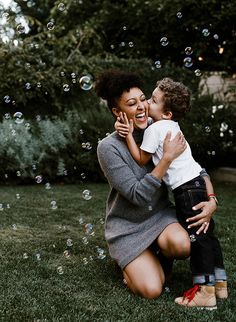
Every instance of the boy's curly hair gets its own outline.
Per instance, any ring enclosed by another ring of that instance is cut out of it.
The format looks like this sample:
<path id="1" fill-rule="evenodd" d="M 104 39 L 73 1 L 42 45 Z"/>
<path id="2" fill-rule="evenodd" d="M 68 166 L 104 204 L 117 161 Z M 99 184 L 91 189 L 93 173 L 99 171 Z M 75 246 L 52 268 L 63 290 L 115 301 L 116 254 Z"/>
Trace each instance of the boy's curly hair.
<path id="1" fill-rule="evenodd" d="M 171 78 L 164 78 L 162 79 L 163 80 L 157 81 L 156 85 L 164 94 L 164 112 L 171 111 L 173 115 L 172 119 L 174 120 L 178 120 L 184 117 L 187 112 L 190 111 L 191 107 L 190 100 L 190 92 L 188 88 L 183 84 L 182 83 L 173 81 Z"/>
<path id="2" fill-rule="evenodd" d="M 126 90 L 128 93 L 130 89 L 135 87 L 143 89 L 143 84 L 141 78 L 136 74 L 129 72 L 122 71 L 117 69 L 109 69 L 100 74 L 96 82 L 95 87 L 95 91 L 99 97 L 107 101 L 108 108 L 112 111 L 112 108 L 117 106 L 118 101 Z"/>

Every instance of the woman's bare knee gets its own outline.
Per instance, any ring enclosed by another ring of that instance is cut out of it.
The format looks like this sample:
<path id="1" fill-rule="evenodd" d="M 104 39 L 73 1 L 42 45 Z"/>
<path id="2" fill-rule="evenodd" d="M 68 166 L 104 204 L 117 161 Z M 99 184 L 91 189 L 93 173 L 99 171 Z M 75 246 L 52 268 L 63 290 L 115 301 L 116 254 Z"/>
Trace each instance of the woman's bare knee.
<path id="1" fill-rule="evenodd" d="M 139 295 L 145 298 L 151 299 L 155 299 L 159 297 L 161 295 L 162 291 L 162 286 L 160 285 L 155 285 L 151 284 L 153 285 L 144 285 L 142 289 L 141 291 L 140 289 Z"/>
<path id="2" fill-rule="evenodd" d="M 189 256 L 190 252 L 190 242 L 189 237 L 185 229 L 177 223 L 175 223 L 168 226 L 167 227 L 158 238 L 158 244 L 161 249 L 163 254 L 167 257 L 178 258 L 185 258 Z"/>

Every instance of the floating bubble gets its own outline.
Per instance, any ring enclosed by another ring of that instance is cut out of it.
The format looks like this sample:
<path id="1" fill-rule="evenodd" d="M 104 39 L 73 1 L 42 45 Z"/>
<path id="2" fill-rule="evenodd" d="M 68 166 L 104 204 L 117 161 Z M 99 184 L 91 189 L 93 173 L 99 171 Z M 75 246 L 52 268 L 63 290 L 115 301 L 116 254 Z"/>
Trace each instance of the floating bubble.
<path id="1" fill-rule="evenodd" d="M 12 224 L 12 228 L 13 230 L 17 230 L 17 225 L 16 224 Z"/>
<path id="2" fill-rule="evenodd" d="M 160 40 L 160 44 L 164 47 L 168 45 L 169 43 L 168 39 L 166 38 L 168 37 L 162 37 Z"/>
<path id="3" fill-rule="evenodd" d="M 84 132 L 83 129 L 80 129 L 79 132 L 81 135 L 85 133 Z"/>
<path id="4" fill-rule="evenodd" d="M 87 189 L 85 189 L 82 193 L 82 195 L 83 199 L 88 200 L 90 200 L 92 198 L 91 191 Z"/>
<path id="5" fill-rule="evenodd" d="M 11 101 L 11 99 L 9 95 L 6 95 L 6 97 L 5 95 L 3 99 L 6 104 L 9 104 Z"/>
<path id="6" fill-rule="evenodd" d="M 178 11 L 176 15 L 178 19 L 181 19 L 183 16 L 182 12 L 179 11 L 179 13 Z"/>
<path id="7" fill-rule="evenodd" d="M 16 195 L 16 199 L 20 199 L 20 194 L 17 193 Z"/>
<path id="8" fill-rule="evenodd" d="M 98 259 L 105 259 L 106 257 L 105 250 L 99 247 L 95 247 L 97 248 L 97 252 L 98 256 L 97 254 Z"/>
<path id="9" fill-rule="evenodd" d="M 125 26 L 124 25 L 122 29 L 125 31 L 127 30 L 127 27 Z"/>
<path id="10" fill-rule="evenodd" d="M 6 12 L 2 14 L 2 19 L 6 21 L 8 21 L 10 16 L 9 13 Z"/>
<path id="11" fill-rule="evenodd" d="M 186 47 L 185 49 L 185 53 L 186 55 L 190 55 L 194 52 L 193 51 L 192 47 Z"/>
<path id="12" fill-rule="evenodd" d="M 95 234 L 93 226 L 91 223 L 87 223 L 87 225 L 86 223 L 84 227 L 85 229 L 85 233 L 88 235 L 94 236 Z"/>
<path id="13" fill-rule="evenodd" d="M 194 72 L 197 77 L 201 76 L 201 71 L 198 69 L 197 68 Z"/>
<path id="14" fill-rule="evenodd" d="M 184 65 L 186 68 L 190 68 L 193 64 L 192 58 L 190 57 L 185 57 L 183 61 Z"/>
<path id="15" fill-rule="evenodd" d="M 153 209 L 151 205 L 149 205 L 148 208 L 149 211 L 153 211 L 151 210 Z"/>
<path id="16" fill-rule="evenodd" d="M 83 224 L 84 222 L 83 218 L 81 216 L 79 219 L 79 224 Z"/>
<path id="17" fill-rule="evenodd" d="M 41 261 L 41 254 L 40 253 L 36 253 L 36 255 L 35 256 L 37 261 Z"/>
<path id="18" fill-rule="evenodd" d="M 76 78 L 72 78 L 72 82 L 73 84 L 77 83 L 77 82 Z"/>
<path id="19" fill-rule="evenodd" d="M 7 203 L 6 208 L 9 209 L 11 208 L 9 203 L 8 205 Z"/>
<path id="20" fill-rule="evenodd" d="M 92 255 L 90 255 L 89 258 L 90 261 L 93 261 L 94 259 Z"/>
<path id="21" fill-rule="evenodd" d="M 64 11 L 65 9 L 66 8 L 64 3 L 60 3 L 58 6 L 59 11 Z"/>
<path id="22" fill-rule="evenodd" d="M 68 259 L 69 257 L 70 259 L 70 254 L 68 250 L 65 250 L 63 253 L 64 257 Z"/>
<path id="23" fill-rule="evenodd" d="M 31 68 L 31 64 L 29 63 L 25 63 L 25 67 L 26 69 L 30 69 Z"/>
<path id="24" fill-rule="evenodd" d="M 156 68 L 158 69 L 162 67 L 161 62 L 158 60 L 154 62 Z"/>
<path id="25" fill-rule="evenodd" d="M 25 89 L 28 90 L 32 89 L 31 88 L 31 85 L 28 81 L 25 85 Z"/>
<path id="26" fill-rule="evenodd" d="M 50 29 L 50 31 L 54 29 L 54 23 L 51 21 L 47 23 L 47 27 L 49 31 Z"/>
<path id="27" fill-rule="evenodd" d="M 66 92 L 70 91 L 70 86 L 67 84 L 63 84 L 63 91 Z"/>
<path id="28" fill-rule="evenodd" d="M 83 244 L 86 244 L 84 245 L 88 244 L 88 240 L 87 237 L 83 237 L 82 240 Z"/>
<path id="29" fill-rule="evenodd" d="M 26 130 L 30 130 L 31 126 L 30 127 L 30 123 L 26 122 L 28 123 L 25 123 L 25 126 Z"/>
<path id="30" fill-rule="evenodd" d="M 134 44 L 131 40 L 128 44 L 128 45 L 130 48 L 134 47 Z"/>
<path id="31" fill-rule="evenodd" d="M 190 237 L 190 241 L 193 242 L 197 241 L 196 240 L 196 236 L 193 234 L 192 234 L 188 237 Z"/>
<path id="32" fill-rule="evenodd" d="M 212 132 L 211 131 L 211 128 L 208 126 L 205 127 L 205 132 L 208 133 Z"/>
<path id="33" fill-rule="evenodd" d="M 81 173 L 81 178 L 83 179 L 87 178 L 86 177 L 85 173 Z"/>
<path id="34" fill-rule="evenodd" d="M 52 210 L 56 210 L 58 208 L 57 205 L 56 201 L 52 200 L 54 201 L 51 201 L 50 205 L 51 203 L 51 208 Z"/>
<path id="35" fill-rule="evenodd" d="M 20 124 L 24 122 L 24 117 L 22 113 L 21 112 L 17 112 L 15 113 L 14 113 L 13 117 L 16 124 Z"/>
<path id="36" fill-rule="evenodd" d="M 213 37 L 216 41 L 217 40 L 219 39 L 219 35 L 218 34 L 214 34 Z"/>
<path id="37" fill-rule="evenodd" d="M 16 174 L 19 178 L 21 176 L 21 172 L 18 170 L 16 173 Z"/>
<path id="38" fill-rule="evenodd" d="M 86 265 L 88 264 L 88 260 L 85 256 L 83 259 L 83 264 Z"/>
<path id="39" fill-rule="evenodd" d="M 16 131 L 14 129 L 12 131 L 11 130 L 12 136 L 16 136 Z"/>
<path id="40" fill-rule="evenodd" d="M 16 28 L 18 33 L 21 34 L 25 33 L 25 28 L 22 24 L 18 24 Z"/>
<path id="41" fill-rule="evenodd" d="M 52 189 L 51 188 L 51 187 L 50 183 L 46 183 L 45 185 L 45 189 L 48 190 Z"/>
<path id="42" fill-rule="evenodd" d="M 7 120 L 9 120 L 11 117 L 9 113 L 5 113 L 4 118 Z"/>
<path id="43" fill-rule="evenodd" d="M 208 37 L 210 34 L 209 30 L 206 28 L 205 27 L 202 31 L 202 33 L 204 37 Z"/>
<path id="44" fill-rule="evenodd" d="M 3 204 L 0 204 L 0 211 L 3 211 L 4 209 Z"/>
<path id="45" fill-rule="evenodd" d="M 222 122 L 220 127 L 220 131 L 223 132 L 227 130 L 228 128 L 228 124 L 224 122 Z"/>
<path id="46" fill-rule="evenodd" d="M 100 218 L 99 221 L 102 226 L 104 223 L 105 223 L 103 218 Z"/>
<path id="47" fill-rule="evenodd" d="M 66 243 L 68 247 L 72 247 L 73 245 L 73 243 L 72 239 L 68 238 Z"/>
<path id="48" fill-rule="evenodd" d="M 8 174 L 6 174 L 4 175 L 6 179 L 8 178 Z"/>
<path id="49" fill-rule="evenodd" d="M 33 164 L 32 167 L 33 170 L 35 171 L 37 168 L 35 164 Z"/>
<path id="50" fill-rule="evenodd" d="M 82 76 L 79 81 L 81 89 L 85 90 L 86 91 L 91 90 L 93 86 L 92 79 L 93 78 L 89 75 L 84 75 L 86 76 Z"/>
<path id="51" fill-rule="evenodd" d="M 36 183 L 38 183 L 38 184 L 42 182 L 43 179 L 41 175 L 37 175 L 35 178 Z"/>
<path id="52" fill-rule="evenodd" d="M 37 82 L 36 86 L 37 88 L 41 88 L 42 86 L 41 82 Z"/>
<path id="53" fill-rule="evenodd" d="M 61 77 L 64 77 L 65 76 L 65 72 L 63 71 L 61 71 L 60 74 Z"/>
<path id="54" fill-rule="evenodd" d="M 71 77 L 72 79 L 76 78 L 76 73 L 71 73 Z"/>
<path id="55" fill-rule="evenodd" d="M 36 115 L 36 121 L 39 122 L 41 121 L 41 116 L 40 115 Z"/>
<path id="56" fill-rule="evenodd" d="M 27 253 L 23 253 L 23 259 L 28 259 L 28 254 Z"/>
<path id="57" fill-rule="evenodd" d="M 61 275 L 65 272 L 64 271 L 62 266 L 58 266 L 57 268 L 57 272 L 60 276 Z"/>

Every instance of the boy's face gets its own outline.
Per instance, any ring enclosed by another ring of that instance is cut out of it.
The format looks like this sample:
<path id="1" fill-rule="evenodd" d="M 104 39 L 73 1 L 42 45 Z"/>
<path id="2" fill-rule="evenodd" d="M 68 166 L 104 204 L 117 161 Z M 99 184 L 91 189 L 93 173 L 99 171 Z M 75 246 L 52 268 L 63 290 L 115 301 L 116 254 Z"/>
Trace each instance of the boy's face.
<path id="1" fill-rule="evenodd" d="M 152 97 L 148 100 L 149 106 L 149 116 L 155 121 L 161 120 L 165 117 L 162 117 L 165 115 L 164 110 L 164 92 L 162 91 L 157 87 L 156 87 L 152 94 Z"/>

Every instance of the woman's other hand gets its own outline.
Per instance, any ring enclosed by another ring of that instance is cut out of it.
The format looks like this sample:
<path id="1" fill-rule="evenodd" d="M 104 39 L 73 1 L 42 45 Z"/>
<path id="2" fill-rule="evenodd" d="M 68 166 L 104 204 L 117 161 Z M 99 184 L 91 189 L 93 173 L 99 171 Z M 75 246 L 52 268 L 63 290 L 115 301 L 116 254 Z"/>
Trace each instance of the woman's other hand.
<path id="1" fill-rule="evenodd" d="M 163 157 L 170 161 L 172 161 L 177 157 L 185 150 L 187 146 L 186 141 L 182 133 L 180 132 L 177 133 L 175 137 L 171 140 L 171 133 L 169 130 L 165 138 L 163 146 Z"/>
<path id="2" fill-rule="evenodd" d="M 195 233 L 199 234 L 202 232 L 206 233 L 208 229 L 211 218 L 217 207 L 216 203 L 214 200 L 210 200 L 208 201 L 202 202 L 198 204 L 193 207 L 193 210 L 197 210 L 201 209 L 202 210 L 200 214 L 197 215 L 187 219 L 187 222 L 194 222 L 190 224 L 189 224 L 188 228 L 190 228 L 200 226 L 197 232 Z"/>

